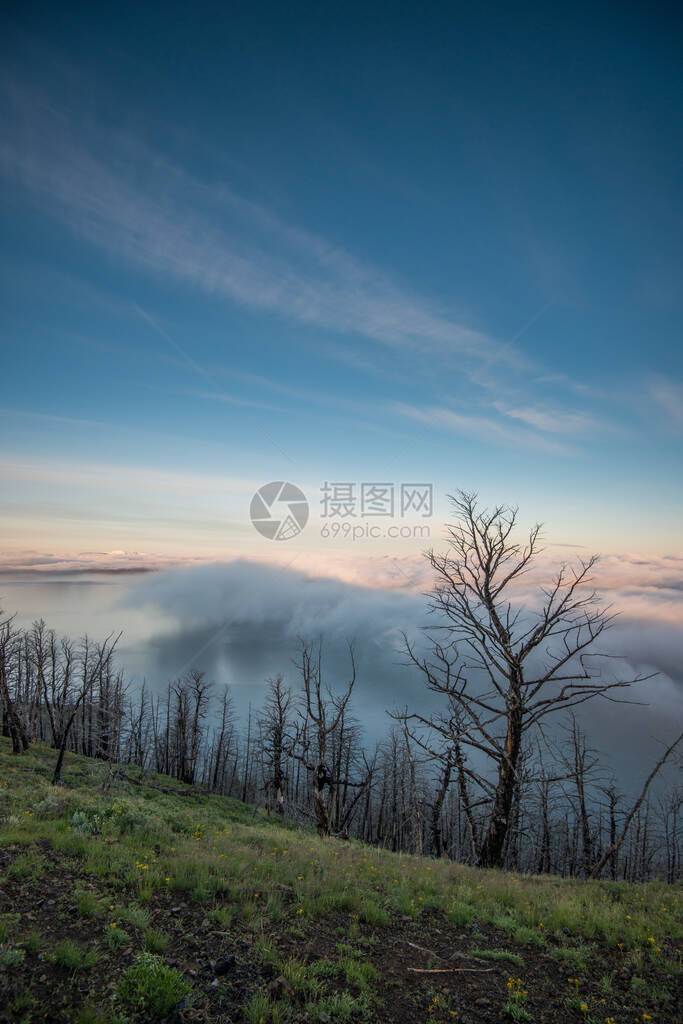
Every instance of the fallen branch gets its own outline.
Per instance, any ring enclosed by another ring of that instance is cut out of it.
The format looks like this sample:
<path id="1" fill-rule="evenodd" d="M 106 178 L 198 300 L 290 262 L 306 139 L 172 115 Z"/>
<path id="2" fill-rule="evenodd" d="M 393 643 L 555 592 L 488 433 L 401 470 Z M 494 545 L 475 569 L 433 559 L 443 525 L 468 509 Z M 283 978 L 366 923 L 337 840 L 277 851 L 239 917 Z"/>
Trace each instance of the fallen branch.
<path id="1" fill-rule="evenodd" d="M 424 973 L 428 974 L 441 973 L 490 973 L 495 971 L 495 968 L 445 968 L 423 969 L 410 967 L 406 969 L 412 973 Z"/>
<path id="2" fill-rule="evenodd" d="M 417 944 L 408 940 L 404 940 L 408 946 L 419 951 L 424 953 L 428 955 L 436 957 L 438 959 L 444 959 L 440 955 Z"/>
<path id="3" fill-rule="evenodd" d="M 481 963 L 486 962 L 481 958 L 470 954 L 457 951 L 453 951 L 447 959 L 466 959 Z M 446 958 L 436 953 L 408 940 L 404 940 L 408 946 L 425 954 L 442 960 Z"/>

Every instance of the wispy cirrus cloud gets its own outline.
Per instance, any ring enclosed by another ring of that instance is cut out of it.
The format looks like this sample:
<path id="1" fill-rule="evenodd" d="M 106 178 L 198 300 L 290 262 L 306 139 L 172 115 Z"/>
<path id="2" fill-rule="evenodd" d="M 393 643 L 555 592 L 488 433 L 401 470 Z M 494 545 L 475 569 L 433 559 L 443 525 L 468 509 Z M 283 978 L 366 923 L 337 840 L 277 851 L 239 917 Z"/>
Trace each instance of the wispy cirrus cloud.
<path id="1" fill-rule="evenodd" d="M 509 420 L 497 419 L 492 416 L 457 412 L 452 409 L 444 409 L 440 410 L 436 407 L 419 407 L 406 403 L 393 402 L 390 407 L 392 411 L 418 422 L 428 424 L 435 423 L 434 429 L 447 429 L 483 442 L 506 446 L 524 447 L 567 456 L 575 454 L 574 450 L 569 444 L 558 441 L 556 437 L 546 437 L 539 427 L 539 424 L 531 424 L 529 430 Z M 434 421 L 438 413 L 438 421 Z"/>
<path id="2" fill-rule="evenodd" d="M 592 413 L 585 410 L 568 410 L 546 405 L 511 405 L 497 401 L 492 404 L 501 415 L 524 424 L 539 431 L 554 434 L 560 434 L 571 438 L 587 434 L 594 431 L 607 429 L 607 424 Z"/>
<path id="3" fill-rule="evenodd" d="M 60 486 L 64 488 L 86 487 L 98 492 L 109 491 L 120 494 L 128 490 L 132 493 L 195 495 L 200 494 L 250 497 L 261 484 L 260 479 L 234 475 L 165 469 L 152 465 L 116 464 L 53 458 L 28 457 L 23 456 L 0 458 L 0 473 L 5 481 L 19 483 L 35 483 Z"/>
<path id="4" fill-rule="evenodd" d="M 298 322 L 346 334 L 357 335 L 392 346 L 456 352 L 479 360 L 491 351 L 492 340 L 434 302 L 410 290 L 381 271 L 320 237 L 287 223 L 271 211 L 222 185 L 207 185 L 174 166 L 137 139 L 109 134 L 105 137 L 96 126 L 71 111 L 53 109 L 45 99 L 11 83 L 5 89 L 7 105 L 5 140 L 0 148 L 0 168 L 21 185 L 40 208 L 95 245 L 124 260 L 252 308 L 268 311 Z"/>
<path id="5" fill-rule="evenodd" d="M 683 430 L 683 387 L 678 383 L 663 377 L 659 377 L 650 383 L 649 393 L 652 399 L 666 418 L 668 424 L 678 432 Z"/>

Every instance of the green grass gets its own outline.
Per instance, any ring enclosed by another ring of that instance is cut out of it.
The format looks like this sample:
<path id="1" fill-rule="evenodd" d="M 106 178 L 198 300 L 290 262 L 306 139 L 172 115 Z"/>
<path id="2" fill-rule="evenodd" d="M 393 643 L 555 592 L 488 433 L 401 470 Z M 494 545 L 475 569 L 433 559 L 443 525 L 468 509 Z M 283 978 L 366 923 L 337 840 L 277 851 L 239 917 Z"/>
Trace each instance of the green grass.
<path id="1" fill-rule="evenodd" d="M 45 858 L 36 853 L 20 854 L 11 864 L 7 872 L 7 878 L 12 881 L 18 881 L 41 878 L 45 874 L 46 868 Z"/>
<path id="2" fill-rule="evenodd" d="M 116 909 L 117 922 L 123 922 L 135 928 L 144 929 L 148 927 L 149 923 L 149 913 L 143 908 L 136 904 L 130 904 L 127 906 L 122 906 Z"/>
<path id="3" fill-rule="evenodd" d="M 316 1003 L 308 1003 L 305 1008 L 310 1020 L 324 1022 L 334 1021 L 339 1022 L 345 1022 L 354 1019 L 367 1019 L 370 1009 L 367 1000 L 362 996 L 356 997 L 346 991 L 334 993 L 321 999 Z"/>
<path id="4" fill-rule="evenodd" d="M 171 937 L 165 932 L 154 929 L 149 929 L 145 932 L 144 939 L 145 950 L 152 953 L 161 953 L 165 951 L 168 946 Z"/>
<path id="5" fill-rule="evenodd" d="M 4 950 L 0 953 L 0 963 L 5 969 L 10 970 L 20 965 L 23 961 L 26 955 L 24 949 L 11 947 Z"/>
<path id="6" fill-rule="evenodd" d="M 75 1024 L 126 1024 L 126 1022 L 115 1013 L 107 1009 L 103 1009 L 98 1007 L 91 1002 L 86 1002 L 77 1012 L 75 1018 Z"/>
<path id="7" fill-rule="evenodd" d="M 571 948 L 560 948 L 551 950 L 550 955 L 555 959 L 563 962 L 578 970 L 585 970 L 588 964 L 588 960 L 594 947 L 587 945 Z"/>
<path id="8" fill-rule="evenodd" d="M 283 965 L 282 974 L 292 989 L 295 994 L 300 994 L 313 993 L 317 987 L 317 974 L 313 965 L 308 965 L 296 958 L 291 958 Z"/>
<path id="9" fill-rule="evenodd" d="M 513 941 L 519 944 L 536 946 L 541 947 L 545 946 L 546 941 L 543 933 L 531 927 L 525 926 L 520 926 L 515 931 L 513 935 Z"/>
<path id="10" fill-rule="evenodd" d="M 114 950 L 130 944 L 132 940 L 131 935 L 122 928 L 118 926 L 118 922 L 111 922 L 105 930 L 105 941 L 109 949 Z"/>
<path id="11" fill-rule="evenodd" d="M 97 950 L 87 950 L 72 940 L 64 940 L 55 947 L 53 954 L 54 963 L 70 971 L 89 970 L 98 962 L 99 956 Z"/>
<path id="12" fill-rule="evenodd" d="M 102 912 L 102 901 L 89 891 L 78 891 L 76 894 L 76 911 L 78 915 L 83 918 L 89 918 L 99 916 Z"/>
<path id="13" fill-rule="evenodd" d="M 218 907 L 211 910 L 208 915 L 209 918 L 226 930 L 230 928 L 237 912 L 237 907 L 218 908 Z"/>
<path id="14" fill-rule="evenodd" d="M 13 1016 L 20 1021 L 27 1021 L 31 1018 L 23 1016 L 35 1007 L 35 1000 L 33 996 L 29 991 L 23 990 L 16 995 L 11 1004 L 10 1009 Z"/>
<path id="15" fill-rule="evenodd" d="M 27 953 L 35 956 L 41 952 L 43 945 L 43 939 L 39 930 L 33 928 L 26 936 L 22 944 Z"/>
<path id="16" fill-rule="evenodd" d="M 528 1022 L 532 1020 L 531 1014 L 529 1012 L 525 1007 L 513 1002 L 506 1002 L 501 1009 L 503 1014 L 514 1022 Z"/>
<path id="17" fill-rule="evenodd" d="M 354 956 L 347 956 L 340 960 L 337 967 L 342 972 L 347 983 L 354 986 L 361 991 L 367 991 L 373 982 L 379 979 L 379 973 L 375 967 L 366 960 L 361 960 Z M 358 950 L 358 956 L 362 955 Z"/>
<path id="18" fill-rule="evenodd" d="M 361 906 L 359 918 L 368 924 L 381 927 L 385 927 L 389 924 L 390 916 L 387 910 L 371 899 L 366 899 Z"/>
<path id="19" fill-rule="evenodd" d="M 103 880 L 123 879 L 132 892 L 151 898 L 162 891 L 188 895 L 198 901 L 227 896 L 213 912 L 222 912 L 227 929 L 235 906 L 245 919 L 259 915 L 278 922 L 292 913 L 282 900 L 282 889 L 290 886 L 305 918 L 335 913 L 356 914 L 361 922 L 384 929 L 394 913 L 418 918 L 433 909 L 444 913 L 452 926 L 465 928 L 476 922 L 510 934 L 516 943 L 543 944 L 550 934 L 602 939 L 628 949 L 643 948 L 651 936 L 659 945 L 665 936 L 681 939 L 680 915 L 674 912 L 672 891 L 659 882 L 636 887 L 612 882 L 589 883 L 558 879 L 540 880 L 499 871 L 484 872 L 446 861 L 429 861 L 365 847 L 357 842 L 322 841 L 312 834 L 285 829 L 263 814 L 225 797 L 181 801 L 170 793 L 126 789 L 104 797 L 98 789 L 101 770 L 95 762 L 84 779 L 81 758 L 67 756 L 64 787 L 52 788 L 48 781 L 54 753 L 44 748 L 32 750 L 21 759 L 22 772 L 15 771 L 11 786 L 0 789 L 0 816 L 3 844 L 47 841 L 54 849 L 83 860 Z M 28 849 L 17 854 L 7 872 L 8 878 L 31 879 L 46 870 L 45 857 Z M 116 908 L 121 920 L 141 930 L 147 927 L 146 904 L 139 898 Z M 86 917 L 102 911 L 97 895 L 82 888 L 77 895 L 77 914 Z M 173 780 L 150 778 L 150 783 L 173 789 Z M 9 772 L 16 764 L 5 753 L 0 762 Z M 97 821 L 98 832 L 80 832 Z"/>
<path id="20" fill-rule="evenodd" d="M 520 954 L 510 951 L 504 950 L 472 949 L 471 954 L 474 958 L 490 960 L 494 962 L 502 962 L 509 963 L 521 969 L 524 965 L 524 959 Z"/>
<path id="21" fill-rule="evenodd" d="M 175 781 L 150 773 L 139 786 L 119 783 L 103 794 L 104 764 L 67 754 L 62 787 L 50 786 L 55 752 L 38 744 L 22 757 L 11 757 L 7 740 L 0 738 L 0 849 L 8 853 L 0 890 L 30 892 L 33 881 L 46 886 L 56 865 L 68 865 L 68 882 L 56 893 L 50 923 L 8 912 L 0 917 L 0 956 L 26 952 L 26 968 L 39 957 L 73 974 L 106 961 L 108 981 L 120 986 L 117 1010 L 93 1000 L 102 1021 L 155 1010 L 139 1008 L 155 986 L 176 992 L 159 954 L 184 962 L 191 959 L 184 946 L 194 936 L 184 918 L 213 933 L 215 947 L 239 934 L 255 962 L 275 964 L 295 993 L 292 1006 L 278 993 L 245 990 L 244 1019 L 272 1022 L 301 1019 L 343 1021 L 375 1015 L 386 980 L 377 966 L 384 942 L 402 943 L 412 932 L 420 946 L 430 947 L 429 929 L 435 927 L 442 958 L 452 943 L 490 965 L 492 982 L 504 984 L 505 970 L 539 963 L 552 972 L 581 973 L 598 957 L 594 997 L 608 1000 L 603 1019 L 610 1015 L 611 981 L 625 965 L 634 977 L 632 1017 L 643 1012 L 643 1001 L 661 990 L 662 1017 L 677 965 L 676 947 L 683 939 L 681 887 L 534 877 L 391 853 L 352 841 L 322 840 L 309 830 L 290 827 L 256 809 L 222 796 L 177 797 Z M 500 990 L 498 1004 L 509 1019 L 524 1020 L 527 1009 Z M 98 933 L 97 950 L 80 944 L 81 934 Z M 438 966 L 413 950 L 416 966 Z M 328 934 L 326 949 L 316 949 L 318 934 Z M 80 1006 L 81 994 L 72 1016 L 93 1010 Z M 560 1020 L 566 992 L 557 993 Z M 467 1007 L 466 987 L 458 1011 Z M 152 960 L 133 960 L 144 952 Z"/>
<path id="22" fill-rule="evenodd" d="M 456 928 L 469 926 L 476 916 L 476 911 L 474 907 L 468 903 L 455 902 L 446 907 L 446 915 L 450 924 Z"/>
<path id="23" fill-rule="evenodd" d="M 271 1009 L 273 1005 L 267 993 L 263 992 L 255 994 L 243 1008 L 243 1015 L 244 1019 L 247 1024 L 270 1024 L 272 1021 L 272 1014 Z"/>
<path id="24" fill-rule="evenodd" d="M 132 965 L 125 970 L 117 988 L 116 997 L 123 1009 L 133 1013 L 148 1012 L 161 1020 L 178 1009 L 181 1003 L 186 1003 L 192 987 L 176 969 L 165 965 L 161 958 L 145 951 L 136 956 Z"/>

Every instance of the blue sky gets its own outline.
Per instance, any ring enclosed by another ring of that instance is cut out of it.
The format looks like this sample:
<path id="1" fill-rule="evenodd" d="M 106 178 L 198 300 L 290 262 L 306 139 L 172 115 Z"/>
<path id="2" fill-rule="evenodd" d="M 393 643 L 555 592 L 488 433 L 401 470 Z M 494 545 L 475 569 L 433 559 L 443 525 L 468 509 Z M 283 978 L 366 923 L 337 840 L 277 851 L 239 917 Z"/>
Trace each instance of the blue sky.
<path id="1" fill-rule="evenodd" d="M 551 542 L 662 557 L 680 548 L 682 397 L 680 251 L 681 75 L 676 65 L 680 25 L 673 14 L 637 6 L 572 8 L 419 5 L 145 5 L 144 9 L 34 5 L 12 12 L 4 41 L 2 177 L 3 496 L 0 504 L 5 552 L 74 556 L 89 552 L 143 552 L 151 558 L 302 557 L 353 561 L 361 552 L 412 558 L 424 542 L 325 546 L 315 520 L 287 549 L 260 539 L 247 519 L 252 491 L 267 480 L 292 479 L 317 503 L 324 480 L 432 481 L 437 524 L 446 512 L 442 494 L 459 486 L 521 506 L 525 520 L 543 519 Z"/>

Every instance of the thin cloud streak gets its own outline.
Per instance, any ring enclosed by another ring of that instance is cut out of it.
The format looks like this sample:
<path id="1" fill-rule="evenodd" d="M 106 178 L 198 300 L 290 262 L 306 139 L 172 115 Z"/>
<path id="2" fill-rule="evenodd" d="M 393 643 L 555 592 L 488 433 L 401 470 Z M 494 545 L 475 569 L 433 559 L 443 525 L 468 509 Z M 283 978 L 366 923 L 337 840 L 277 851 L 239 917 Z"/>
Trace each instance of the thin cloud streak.
<path id="1" fill-rule="evenodd" d="M 481 377 L 505 356 L 520 336 L 526 332 L 543 314 L 552 304 L 554 300 L 552 300 L 543 307 L 519 330 L 513 336 L 489 361 L 474 374 L 447 404 L 444 408 L 433 413 L 426 423 L 418 430 L 388 462 L 387 466 L 391 465 L 411 445 L 423 434 L 425 430 L 452 407 L 474 383 L 478 382 Z"/>
<path id="2" fill-rule="evenodd" d="M 147 312 L 137 305 L 134 305 L 135 310 L 178 352 L 182 355 L 188 364 L 199 374 L 230 404 L 288 461 L 297 469 L 297 465 L 291 458 L 241 407 L 232 397 L 228 395 L 212 377 L 190 356 L 184 350 Z"/>
<path id="3" fill-rule="evenodd" d="M 128 261 L 253 308 L 264 309 L 308 325 L 361 336 L 392 346 L 456 352 L 478 362 L 492 353 L 492 341 L 419 295 L 410 295 L 404 286 L 321 238 L 287 224 L 267 210 L 223 187 L 207 187 L 129 138 L 101 139 L 92 127 L 87 129 L 88 145 L 81 143 L 85 133 L 80 124 L 77 140 L 74 117 L 50 111 L 35 98 L 15 87 L 11 90 L 10 127 L 0 151 L 0 167 L 27 190 L 39 206 L 92 243 Z M 131 165 L 139 170 L 134 179 L 129 175 Z"/>
<path id="4" fill-rule="evenodd" d="M 259 479 L 219 473 L 210 474 L 193 471 L 184 472 L 147 465 L 100 463 L 60 459 L 29 458 L 23 456 L 0 459 L 0 473 L 5 481 L 38 483 L 69 488 L 78 486 L 99 492 L 111 491 L 119 495 L 128 489 L 136 494 L 149 493 L 154 495 L 169 493 L 194 496 L 200 494 L 250 497 L 263 482 Z"/>
<path id="5" fill-rule="evenodd" d="M 513 424 L 495 420 L 489 417 L 457 413 L 452 410 L 416 407 L 406 403 L 391 403 L 391 410 L 430 427 L 437 420 L 440 427 L 474 438 L 478 441 L 511 447 L 521 447 L 534 449 L 565 456 L 570 456 L 575 454 L 572 448 L 553 439 L 549 439 L 537 432 L 521 429 Z"/>
<path id="6" fill-rule="evenodd" d="M 509 406 L 502 402 L 493 402 L 494 408 L 503 415 L 540 431 L 572 437 L 583 435 L 600 430 L 603 431 L 615 429 L 591 413 L 584 411 L 564 410 L 556 407 L 544 406 Z"/>
<path id="7" fill-rule="evenodd" d="M 677 383 L 662 377 L 654 380 L 650 386 L 650 393 L 651 397 L 660 410 L 664 413 L 669 425 L 677 432 L 683 431 L 683 387 Z"/>

